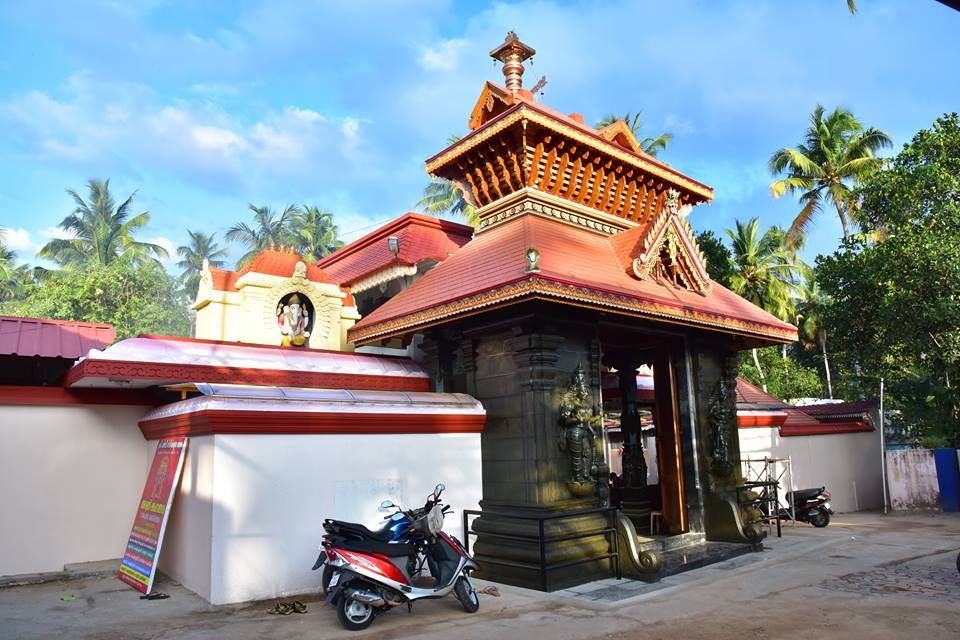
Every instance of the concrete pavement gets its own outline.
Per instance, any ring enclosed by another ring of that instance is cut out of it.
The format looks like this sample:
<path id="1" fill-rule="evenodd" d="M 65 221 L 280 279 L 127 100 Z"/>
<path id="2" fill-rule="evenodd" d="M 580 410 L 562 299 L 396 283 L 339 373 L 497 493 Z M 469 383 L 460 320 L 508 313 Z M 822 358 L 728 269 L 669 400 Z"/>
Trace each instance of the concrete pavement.
<path id="1" fill-rule="evenodd" d="M 412 616 L 399 608 L 379 617 L 368 631 L 352 634 L 341 629 L 333 609 L 315 596 L 299 598 L 310 607 L 306 615 L 278 616 L 266 614 L 273 601 L 215 608 L 177 584 L 161 581 L 156 589 L 172 595 L 169 600 L 141 601 L 131 589 L 107 576 L 0 589 L 0 638 L 151 638 L 376 638 L 459 639 L 515 638 L 559 640 L 589 638 L 697 639 L 702 638 L 798 638 L 825 637 L 866 638 L 960 638 L 960 578 L 955 563 L 960 544 L 960 518 L 955 514 L 840 514 L 827 529 L 784 527 L 784 538 L 768 540 L 768 550 L 671 577 L 655 585 L 629 581 L 606 580 L 550 595 L 501 585 L 501 598 L 481 594 L 481 610 L 467 615 L 452 597 L 415 604 Z"/>

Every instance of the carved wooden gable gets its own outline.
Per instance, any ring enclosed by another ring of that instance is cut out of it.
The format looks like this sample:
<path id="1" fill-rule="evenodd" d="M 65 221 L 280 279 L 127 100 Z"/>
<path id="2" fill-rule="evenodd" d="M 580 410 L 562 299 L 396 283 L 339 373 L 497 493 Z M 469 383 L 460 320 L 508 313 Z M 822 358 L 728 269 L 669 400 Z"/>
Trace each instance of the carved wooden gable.
<path id="1" fill-rule="evenodd" d="M 666 281 L 704 295 L 710 294 L 712 290 L 712 283 L 706 268 L 706 261 L 696 241 L 693 231 L 685 218 L 691 208 L 690 204 L 679 206 L 679 194 L 674 190 L 670 190 L 660 214 L 653 220 L 639 245 L 639 250 L 632 263 L 633 275 L 642 280 L 653 277 L 658 281 Z"/>

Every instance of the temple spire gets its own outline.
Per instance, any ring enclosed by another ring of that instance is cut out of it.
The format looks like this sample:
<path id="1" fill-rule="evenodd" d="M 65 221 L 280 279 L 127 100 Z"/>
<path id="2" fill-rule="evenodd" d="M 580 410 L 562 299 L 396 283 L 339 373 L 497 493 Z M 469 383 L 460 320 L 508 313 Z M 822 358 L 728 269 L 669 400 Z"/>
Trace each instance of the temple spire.
<path id="1" fill-rule="evenodd" d="M 507 90 L 514 94 L 522 89 L 522 77 L 524 70 L 523 62 L 534 55 L 537 51 L 520 41 L 515 31 L 511 30 L 507 34 L 504 43 L 490 52 L 490 56 L 504 64 L 502 69 Z"/>

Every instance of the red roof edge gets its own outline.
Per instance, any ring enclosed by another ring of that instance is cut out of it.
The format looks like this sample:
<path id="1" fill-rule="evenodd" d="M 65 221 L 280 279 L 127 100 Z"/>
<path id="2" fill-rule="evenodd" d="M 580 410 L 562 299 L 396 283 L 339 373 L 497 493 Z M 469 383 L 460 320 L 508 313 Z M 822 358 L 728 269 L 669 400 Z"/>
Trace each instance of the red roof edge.
<path id="1" fill-rule="evenodd" d="M 857 420 L 859 421 L 837 422 L 822 422 L 813 421 L 790 425 L 785 425 L 779 428 L 781 437 L 807 436 L 839 434 L 845 433 L 868 432 L 876 431 L 872 425 L 865 421 Z"/>
<path id="2" fill-rule="evenodd" d="M 325 268 L 337 262 L 347 256 L 351 255 L 392 234 L 410 225 L 416 225 L 434 228 L 469 239 L 474 233 L 473 227 L 461 224 L 416 212 L 408 212 L 386 223 L 382 226 L 354 241 L 349 243 L 323 258 L 316 263 L 320 268 Z"/>

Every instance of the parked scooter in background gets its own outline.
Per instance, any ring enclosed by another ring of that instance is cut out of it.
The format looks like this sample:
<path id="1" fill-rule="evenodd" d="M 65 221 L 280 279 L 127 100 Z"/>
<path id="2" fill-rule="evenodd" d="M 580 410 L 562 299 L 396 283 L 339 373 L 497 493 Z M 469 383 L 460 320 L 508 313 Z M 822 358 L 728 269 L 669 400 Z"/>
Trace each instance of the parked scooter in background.
<path id="1" fill-rule="evenodd" d="M 422 508 L 405 512 L 388 500 L 381 504 L 380 512 L 397 511 L 386 517 L 390 522 L 380 531 L 372 531 L 361 525 L 330 520 L 323 524 L 328 533 L 324 536 L 319 557 L 313 568 L 324 567 L 324 586 L 327 593 L 326 602 L 335 605 L 340 622 L 347 630 L 361 630 L 369 626 L 377 615 L 402 604 L 411 606 L 415 600 L 442 597 L 453 592 L 467 613 L 478 611 L 480 601 L 468 574 L 478 567 L 459 541 L 442 531 L 444 515 L 450 508 L 439 501 L 445 486 L 439 483 Z M 424 564 L 430 571 L 424 575 Z"/>
<path id="2" fill-rule="evenodd" d="M 788 504 L 792 503 L 793 509 L 793 515 L 790 509 L 781 507 L 779 511 L 779 518 L 790 520 L 792 514 L 797 521 L 807 522 L 818 528 L 828 527 L 833 512 L 830 502 L 831 494 L 822 487 L 787 492 L 784 497 Z"/>

